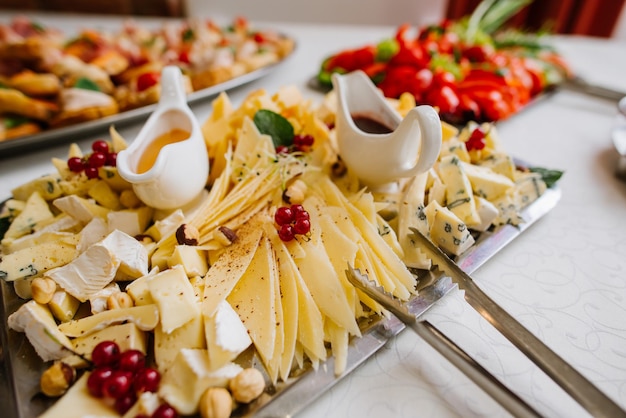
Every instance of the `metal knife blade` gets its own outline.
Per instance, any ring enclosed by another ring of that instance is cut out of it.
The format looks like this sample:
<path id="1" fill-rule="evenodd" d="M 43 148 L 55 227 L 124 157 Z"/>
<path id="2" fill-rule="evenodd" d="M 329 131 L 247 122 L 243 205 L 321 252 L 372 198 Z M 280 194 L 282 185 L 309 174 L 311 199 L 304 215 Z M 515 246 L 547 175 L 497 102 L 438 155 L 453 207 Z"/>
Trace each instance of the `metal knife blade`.
<path id="1" fill-rule="evenodd" d="M 411 228 L 415 242 L 437 266 L 465 291 L 464 296 L 467 302 L 523 353 L 549 376 L 556 383 L 563 388 L 566 392 L 595 417 L 626 417 L 626 412 L 582 375 L 525 328 L 509 314 L 497 304 L 476 285 L 473 279 L 427 238 L 416 229 Z"/>
<path id="2" fill-rule="evenodd" d="M 426 320 L 417 320 L 416 316 L 410 313 L 408 306 L 399 300 L 372 281 L 358 270 L 348 266 L 346 273 L 349 281 L 356 287 L 380 304 L 409 327 L 436 350 L 512 414 L 518 417 L 539 417 L 540 415 L 530 406 L 493 376 L 469 355 L 432 324 Z"/>

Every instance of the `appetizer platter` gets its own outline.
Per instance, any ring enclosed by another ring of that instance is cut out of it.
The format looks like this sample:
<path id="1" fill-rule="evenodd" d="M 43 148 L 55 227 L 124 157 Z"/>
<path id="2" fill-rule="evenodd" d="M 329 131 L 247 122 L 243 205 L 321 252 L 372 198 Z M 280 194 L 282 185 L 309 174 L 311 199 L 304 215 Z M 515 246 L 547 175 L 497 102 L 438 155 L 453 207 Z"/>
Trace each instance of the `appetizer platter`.
<path id="1" fill-rule="evenodd" d="M 314 397 L 370 356 L 355 357 L 354 347 L 380 323 L 391 319 L 380 305 L 350 284 L 344 272 L 348 264 L 367 274 L 371 280 L 402 301 L 419 297 L 420 279 L 429 272 L 432 263 L 411 239 L 410 228 L 418 229 L 447 254 L 476 267 L 551 208 L 559 198 L 553 187 L 562 173 L 519 165 L 502 148 L 494 125 L 471 122 L 461 129 L 442 123 L 442 147 L 434 167 L 423 173 L 398 181 L 396 189 L 370 192 L 343 163 L 338 153 L 335 125 L 337 97 L 330 92 L 321 104 L 305 100 L 296 88 L 287 86 L 272 94 L 259 90 L 251 93 L 237 109 L 223 92 L 213 103 L 213 113 L 202 125 L 210 166 L 206 190 L 191 205 L 171 210 L 154 209 L 141 201 L 130 184 L 117 172 L 116 157 L 128 144 L 113 128 L 109 141 L 95 141 L 90 151 L 71 145 L 67 157 L 53 159 L 51 174 L 17 187 L 2 208 L 2 256 L 0 260 L 5 328 L 2 343 L 12 351 L 4 354 L 19 416 L 63 416 L 86 409 L 101 416 L 240 416 L 256 413 L 289 397 L 290 389 L 318 372 L 330 382 L 309 393 Z M 413 95 L 407 94 L 388 101 L 402 117 L 417 106 Z"/>
<path id="2" fill-rule="evenodd" d="M 489 1 L 479 4 L 473 14 L 457 21 L 445 20 L 437 24 L 416 28 L 406 24 L 399 26 L 394 36 L 379 42 L 337 52 L 322 61 L 317 75 L 309 84 L 320 89 L 331 89 L 331 74 L 363 70 L 388 98 L 396 98 L 406 92 L 412 93 L 417 102 L 437 107 L 442 119 L 452 124 L 463 125 L 469 121 L 492 122 L 504 119 L 518 112 L 534 100 L 558 86 L 574 79 L 566 61 L 545 39 L 545 33 L 531 33 L 513 29 L 503 29 L 502 25 L 530 1 Z"/>
<path id="3" fill-rule="evenodd" d="M 153 111 L 161 91 L 160 72 L 165 65 L 175 65 L 183 70 L 189 102 L 212 98 L 221 92 L 250 82 L 263 76 L 285 60 L 295 49 L 294 39 L 271 30 L 253 28 L 244 18 L 235 19 L 232 24 L 222 27 L 210 20 L 189 20 L 165 23 L 159 28 L 147 28 L 129 20 L 117 31 L 85 29 L 73 36 L 24 17 L 16 17 L 12 22 L 0 26 L 0 158 L 37 146 L 62 141 L 90 131 L 105 131 L 112 124 L 118 126 L 135 121 Z"/>

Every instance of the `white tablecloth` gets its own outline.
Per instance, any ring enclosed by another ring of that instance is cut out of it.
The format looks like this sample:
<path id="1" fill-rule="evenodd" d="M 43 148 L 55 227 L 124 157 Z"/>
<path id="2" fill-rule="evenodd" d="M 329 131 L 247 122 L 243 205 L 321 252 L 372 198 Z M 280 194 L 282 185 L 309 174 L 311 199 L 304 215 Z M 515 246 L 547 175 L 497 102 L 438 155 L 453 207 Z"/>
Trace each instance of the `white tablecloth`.
<path id="1" fill-rule="evenodd" d="M 498 303 L 621 406 L 626 409 L 626 184 L 613 177 L 617 156 L 611 144 L 611 127 L 616 115 L 615 103 L 570 92 L 562 91 L 545 98 L 498 126 L 503 145 L 511 154 L 539 166 L 566 170 L 560 184 L 563 197 L 556 208 L 475 273 L 476 282 Z M 376 355 L 301 412 L 301 417 L 398 417 L 507 416 L 502 408 L 409 330 L 391 341 Z M 466 304 L 460 292 L 455 292 L 444 299 L 427 314 L 428 319 L 452 338 L 483 365 L 541 413 L 553 417 L 587 416 L 586 412 Z M 296 37 L 298 44 L 297 51 L 286 63 L 264 78 L 230 93 L 232 100 L 238 104 L 251 89 L 263 88 L 272 93 L 285 84 L 295 84 L 309 97 L 319 101 L 322 95 L 305 87 L 324 57 L 343 48 L 360 46 L 393 35 L 395 28 L 339 25 L 296 25 L 274 23 L 270 25 Z M 577 73 L 591 81 L 626 90 L 626 43 L 581 37 L 557 37 L 555 43 Z M 8 198 L 12 188 L 32 178 L 52 171 L 51 156 L 66 156 L 67 147 L 65 143 L 0 161 L 0 199 Z M 98 26 L 120 25 L 120 19 L 88 18 L 67 15 L 41 17 L 44 22 L 67 29 L 94 24 Z M 199 120 L 204 121 L 211 111 L 210 100 L 192 107 Z M 132 139 L 141 127 L 141 123 L 120 130 L 126 138 Z M 98 135 L 75 139 L 85 150 Z"/>

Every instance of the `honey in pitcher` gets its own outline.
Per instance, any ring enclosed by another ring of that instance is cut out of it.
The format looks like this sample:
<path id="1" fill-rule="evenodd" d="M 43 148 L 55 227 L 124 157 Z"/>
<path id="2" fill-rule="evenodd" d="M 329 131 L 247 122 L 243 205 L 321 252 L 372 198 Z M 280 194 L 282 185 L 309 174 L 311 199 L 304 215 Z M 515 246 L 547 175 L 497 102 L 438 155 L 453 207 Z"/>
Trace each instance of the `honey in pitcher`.
<path id="1" fill-rule="evenodd" d="M 137 166 L 136 174 L 141 174 L 146 172 L 152 168 L 162 148 L 167 145 L 185 140 L 190 137 L 190 133 L 186 130 L 175 128 L 159 136 L 149 143 L 140 157 Z"/>

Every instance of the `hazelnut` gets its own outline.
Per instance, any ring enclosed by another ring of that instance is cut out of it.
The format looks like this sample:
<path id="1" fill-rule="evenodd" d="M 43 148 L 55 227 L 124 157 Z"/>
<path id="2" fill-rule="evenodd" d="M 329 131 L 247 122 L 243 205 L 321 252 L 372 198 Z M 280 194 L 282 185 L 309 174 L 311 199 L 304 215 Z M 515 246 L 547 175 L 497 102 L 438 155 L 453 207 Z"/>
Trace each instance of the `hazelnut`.
<path id="1" fill-rule="evenodd" d="M 344 162 L 339 158 L 336 162 L 332 164 L 331 168 L 331 172 L 333 176 L 333 177 L 338 178 L 343 177 L 347 172 L 347 168 Z"/>
<path id="2" fill-rule="evenodd" d="M 306 193 L 307 189 L 307 185 L 303 181 L 298 179 L 289 184 L 283 193 L 282 198 L 286 203 L 291 204 L 301 204 L 304 200 Z"/>
<path id="3" fill-rule="evenodd" d="M 31 284 L 31 289 L 32 297 L 36 302 L 41 304 L 45 304 L 49 303 L 52 299 L 57 287 L 56 282 L 50 278 L 46 277 L 40 277 L 32 280 Z"/>
<path id="4" fill-rule="evenodd" d="M 108 296 L 106 303 L 107 303 L 107 309 L 111 310 L 114 309 L 128 308 L 134 306 L 134 303 L 130 295 L 125 292 L 117 292 Z"/>
<path id="5" fill-rule="evenodd" d="M 237 238 L 236 232 L 229 228 L 224 226 L 220 226 L 216 231 L 214 235 L 215 235 L 216 240 L 225 246 L 228 246 L 235 242 Z"/>
<path id="6" fill-rule="evenodd" d="M 192 225 L 186 224 L 182 224 L 176 231 L 175 235 L 178 245 L 188 245 L 193 246 L 198 245 L 199 235 L 199 231 Z"/>
<path id="7" fill-rule="evenodd" d="M 40 386 L 42 391 L 46 396 L 53 397 L 58 397 L 65 393 L 69 386 L 74 382 L 76 375 L 75 369 L 67 364 L 62 362 L 56 362 L 43 373 L 40 379 Z"/>
<path id="8" fill-rule="evenodd" d="M 261 372 L 254 368 L 246 368 L 240 372 L 233 378 L 229 381 L 229 388 L 235 400 L 242 403 L 249 403 L 261 395 L 265 388 L 265 381 Z"/>
<path id="9" fill-rule="evenodd" d="M 233 400 L 227 389 L 219 387 L 211 387 L 205 391 L 200 400 L 199 410 L 202 418 L 226 418 L 230 417 L 233 407 Z"/>

